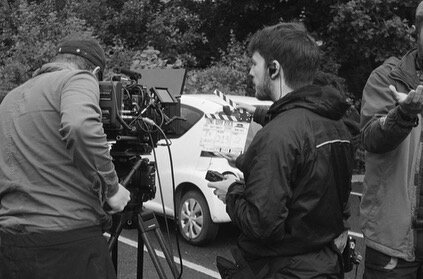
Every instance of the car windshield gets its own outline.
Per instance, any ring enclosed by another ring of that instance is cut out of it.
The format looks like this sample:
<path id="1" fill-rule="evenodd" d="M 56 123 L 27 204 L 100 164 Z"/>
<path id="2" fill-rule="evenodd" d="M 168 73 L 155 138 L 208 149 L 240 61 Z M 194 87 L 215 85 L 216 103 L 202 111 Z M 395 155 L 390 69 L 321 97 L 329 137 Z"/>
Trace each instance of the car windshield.
<path id="1" fill-rule="evenodd" d="M 179 123 L 178 132 L 174 137 L 176 138 L 181 136 L 186 133 L 189 129 L 203 117 L 204 113 L 200 110 L 193 107 L 185 104 L 181 104 L 181 117 L 185 120 L 180 120 Z"/>

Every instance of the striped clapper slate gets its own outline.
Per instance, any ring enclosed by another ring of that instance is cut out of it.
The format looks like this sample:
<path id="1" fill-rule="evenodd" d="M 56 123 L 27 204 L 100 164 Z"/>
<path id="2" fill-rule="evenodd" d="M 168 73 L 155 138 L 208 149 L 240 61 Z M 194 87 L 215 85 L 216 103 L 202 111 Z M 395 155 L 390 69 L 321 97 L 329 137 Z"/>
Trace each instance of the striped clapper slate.
<path id="1" fill-rule="evenodd" d="M 212 114 L 206 114 L 200 144 L 202 151 L 213 152 L 223 152 L 238 155 L 244 152 L 249 126 L 253 116 L 244 110 L 238 110 L 235 103 L 223 93 L 215 89 L 214 94 L 218 96 L 227 103 L 231 109 L 231 113 L 227 114 L 223 111 Z"/>

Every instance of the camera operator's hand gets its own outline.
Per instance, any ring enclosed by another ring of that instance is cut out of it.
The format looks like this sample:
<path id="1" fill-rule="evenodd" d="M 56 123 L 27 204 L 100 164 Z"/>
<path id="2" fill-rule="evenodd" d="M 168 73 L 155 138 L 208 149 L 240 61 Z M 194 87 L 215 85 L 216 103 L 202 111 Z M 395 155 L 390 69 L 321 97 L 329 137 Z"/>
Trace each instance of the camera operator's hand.
<path id="1" fill-rule="evenodd" d="M 423 106 L 423 87 L 422 85 L 418 85 L 416 89 L 417 90 L 412 90 L 407 94 L 399 92 L 396 89 L 393 85 L 390 85 L 389 88 L 393 96 L 398 103 L 402 112 L 406 114 L 407 116 L 414 117 L 418 114 L 422 112 Z"/>
<path id="2" fill-rule="evenodd" d="M 229 174 L 231 175 L 225 175 L 225 179 L 221 181 L 213 182 L 209 182 L 208 185 L 209 188 L 213 188 L 215 189 L 213 193 L 221 200 L 225 203 L 226 203 L 226 196 L 229 186 L 235 182 L 236 182 L 237 179 L 235 175 Z"/>
<path id="3" fill-rule="evenodd" d="M 130 200 L 130 193 L 125 187 L 120 184 L 117 192 L 111 197 L 107 200 L 108 205 L 112 208 L 108 212 L 109 214 L 113 214 L 122 211 Z"/>

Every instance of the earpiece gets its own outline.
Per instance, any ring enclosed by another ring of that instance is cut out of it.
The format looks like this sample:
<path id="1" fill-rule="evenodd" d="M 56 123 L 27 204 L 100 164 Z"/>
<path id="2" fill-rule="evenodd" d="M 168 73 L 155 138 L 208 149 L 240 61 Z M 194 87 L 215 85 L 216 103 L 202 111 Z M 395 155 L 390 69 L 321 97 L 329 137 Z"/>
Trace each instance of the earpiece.
<path id="1" fill-rule="evenodd" d="M 277 69 L 276 70 L 276 66 L 272 63 L 273 64 L 269 64 L 268 69 L 270 77 L 271 76 L 275 74 Z"/>
<path id="2" fill-rule="evenodd" d="M 98 81 L 101 81 L 102 79 L 102 72 L 100 67 L 98 66 L 96 67 L 95 68 L 92 73 L 93 73 L 93 75 L 97 77 Z"/>

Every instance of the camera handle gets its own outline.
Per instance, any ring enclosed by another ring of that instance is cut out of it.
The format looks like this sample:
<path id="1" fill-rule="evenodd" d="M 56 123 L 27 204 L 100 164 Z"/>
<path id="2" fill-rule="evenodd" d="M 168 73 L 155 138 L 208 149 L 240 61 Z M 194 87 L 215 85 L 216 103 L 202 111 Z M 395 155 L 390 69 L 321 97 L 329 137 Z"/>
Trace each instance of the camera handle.
<path id="1" fill-rule="evenodd" d="M 137 279 L 143 279 L 143 269 L 144 253 L 143 249 L 145 245 L 152 261 L 158 274 L 160 279 L 167 279 L 166 274 L 148 237 L 148 232 L 153 231 L 164 254 L 173 276 L 173 278 L 178 278 L 179 274 L 171 253 L 165 242 L 163 235 L 160 230 L 158 222 L 153 212 L 149 211 L 142 212 L 141 206 L 139 210 L 124 210 L 123 212 L 113 215 L 113 223 L 111 231 L 111 235 L 108 241 L 108 248 L 112 255 L 112 261 L 114 265 L 116 273 L 118 269 L 117 259 L 118 249 L 118 245 L 117 241 L 124 225 L 128 221 L 133 221 L 134 213 L 136 221 L 138 233 L 137 264 Z M 142 162 L 141 157 L 135 164 L 127 176 L 122 183 L 124 187 L 140 167 Z"/>

